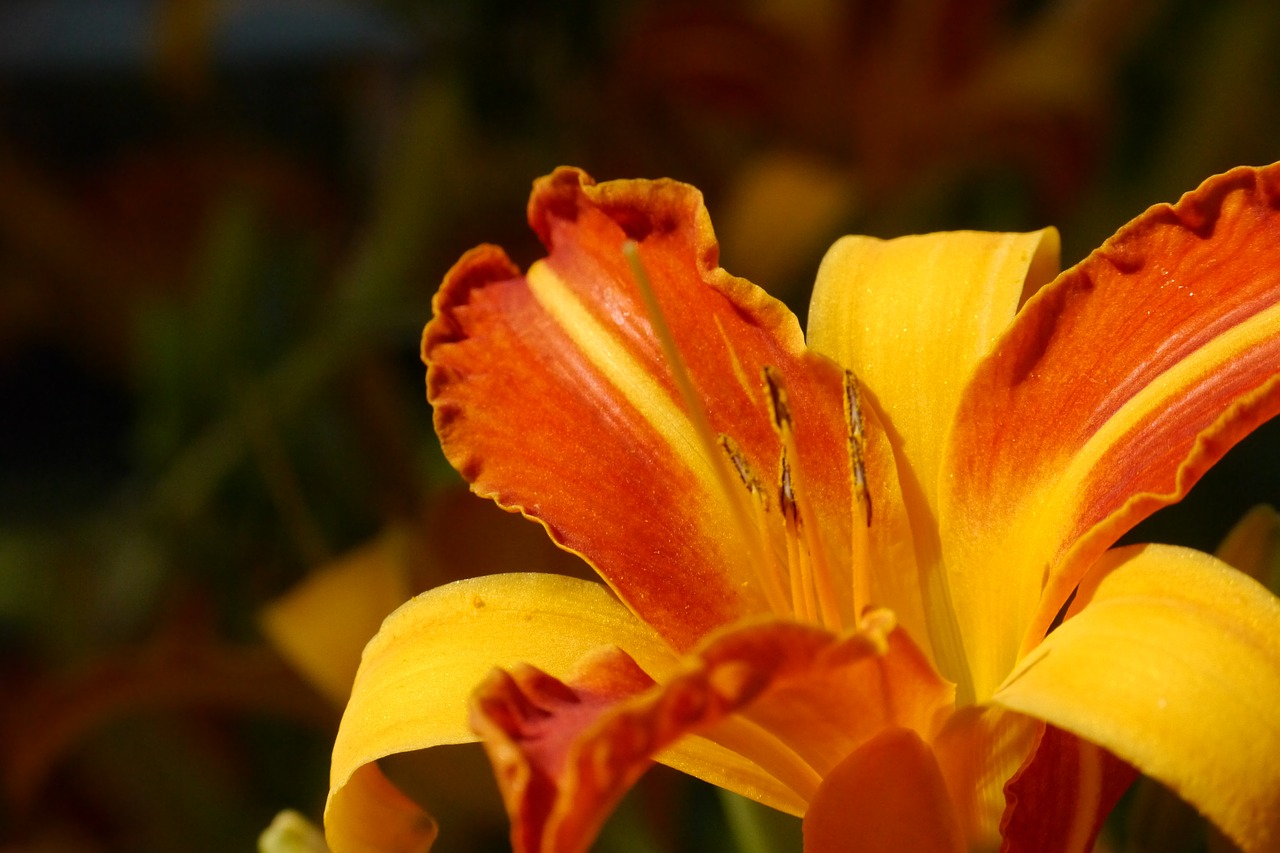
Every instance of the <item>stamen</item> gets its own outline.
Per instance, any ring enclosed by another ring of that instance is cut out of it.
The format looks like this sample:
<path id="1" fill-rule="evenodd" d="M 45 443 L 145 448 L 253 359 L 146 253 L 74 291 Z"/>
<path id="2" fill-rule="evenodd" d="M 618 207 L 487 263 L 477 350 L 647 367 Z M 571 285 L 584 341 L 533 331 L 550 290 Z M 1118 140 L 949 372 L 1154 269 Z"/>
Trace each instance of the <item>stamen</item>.
<path id="1" fill-rule="evenodd" d="M 801 558 L 797 567 L 802 575 L 811 618 L 816 618 L 820 610 L 822 624 L 836 631 L 842 630 L 843 621 L 832 582 L 832 575 L 826 549 L 816 524 L 817 517 L 806 489 L 796 482 L 797 474 L 788 460 L 800 458 L 785 388 L 777 371 L 767 365 L 763 370 L 769 407 L 782 444 L 780 489 L 789 539 L 795 537 L 804 546 L 798 551 Z M 790 515 L 785 511 L 790 503 Z"/>
<path id="2" fill-rule="evenodd" d="M 811 605 L 810 587 L 801 567 L 800 545 L 794 524 L 794 516 L 784 510 L 784 524 L 788 571 L 790 580 L 792 607 L 795 617 L 801 622 L 812 622 L 814 615 L 814 609 Z"/>
<path id="3" fill-rule="evenodd" d="M 776 570 L 778 561 L 768 538 L 768 518 L 769 500 L 761 482 L 752 470 L 742 451 L 730 436 L 719 434 L 718 441 L 753 500 L 755 527 L 758 540 L 756 547 L 761 555 L 766 554 L 774 558 L 761 561 L 758 572 L 764 581 L 767 595 L 774 612 L 781 614 L 790 611 L 786 601 L 786 592 Z"/>
<path id="4" fill-rule="evenodd" d="M 853 490 L 858 503 L 862 506 L 865 526 L 869 527 L 872 519 L 872 506 L 868 490 L 864 459 L 865 445 L 865 432 L 861 409 L 860 391 L 857 380 L 851 371 L 845 370 L 845 393 L 846 417 L 848 428 L 848 442 L 853 479 Z"/>
<path id="5" fill-rule="evenodd" d="M 721 433 L 718 437 L 718 443 L 726 454 L 742 482 L 749 492 L 753 494 L 759 494 L 762 500 L 765 500 L 767 509 L 767 497 L 763 494 L 762 485 L 751 469 L 740 448 L 732 438 Z"/>
<path id="6" fill-rule="evenodd" d="M 770 606 L 776 612 L 785 612 L 785 603 L 776 593 L 776 585 L 770 583 L 763 553 L 759 553 L 759 536 L 752 530 L 751 515 L 742 492 L 733 482 L 733 474 L 722 452 L 699 395 L 687 370 L 672 333 L 659 304 L 650 279 L 640 258 L 638 243 L 627 239 L 621 247 L 637 285 L 655 335 L 658 339 L 706 459 L 714 471 L 720 489 L 729 502 L 744 544 L 752 553 L 749 557 Z"/>
<path id="7" fill-rule="evenodd" d="M 850 567 L 854 616 L 858 618 L 861 611 L 871 605 L 870 540 L 870 528 L 872 517 L 872 506 L 869 493 L 865 465 L 865 445 L 866 437 L 861 405 L 860 391 L 856 377 L 847 369 L 844 376 L 845 409 L 852 492 L 850 535 Z"/>

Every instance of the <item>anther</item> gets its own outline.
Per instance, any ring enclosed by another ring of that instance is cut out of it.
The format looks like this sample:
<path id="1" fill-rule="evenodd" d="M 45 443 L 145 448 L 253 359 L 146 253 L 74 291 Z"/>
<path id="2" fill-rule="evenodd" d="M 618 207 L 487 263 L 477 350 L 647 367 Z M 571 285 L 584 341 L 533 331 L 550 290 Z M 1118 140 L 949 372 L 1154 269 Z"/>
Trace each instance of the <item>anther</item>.
<path id="1" fill-rule="evenodd" d="M 764 508 L 768 510 L 768 498 L 763 489 L 761 483 L 752 470 L 741 449 L 731 437 L 722 433 L 718 437 L 718 442 L 747 490 L 764 502 Z"/>
<path id="2" fill-rule="evenodd" d="M 845 370 L 845 393 L 846 419 L 848 433 L 848 444 L 855 496 L 863 509 L 865 525 L 869 527 L 872 519 L 872 506 L 868 488 L 865 466 L 865 433 L 858 382 L 852 372 Z"/>
<path id="3" fill-rule="evenodd" d="M 767 399 L 771 417 L 776 428 L 780 431 L 791 426 L 791 415 L 786 392 L 776 371 L 773 367 L 767 365 L 761 370 L 767 391 Z"/>
<path id="4" fill-rule="evenodd" d="M 772 366 L 765 366 L 762 371 L 770 413 L 781 444 L 778 491 L 788 544 L 788 554 L 792 577 L 793 606 L 799 616 L 802 606 L 808 618 L 819 618 L 822 623 L 835 630 L 841 630 L 842 618 L 833 585 L 827 551 L 816 525 L 817 517 L 803 485 L 798 481 L 800 472 L 794 465 L 798 464 L 799 456 L 794 427 L 786 390 L 777 371 Z"/>

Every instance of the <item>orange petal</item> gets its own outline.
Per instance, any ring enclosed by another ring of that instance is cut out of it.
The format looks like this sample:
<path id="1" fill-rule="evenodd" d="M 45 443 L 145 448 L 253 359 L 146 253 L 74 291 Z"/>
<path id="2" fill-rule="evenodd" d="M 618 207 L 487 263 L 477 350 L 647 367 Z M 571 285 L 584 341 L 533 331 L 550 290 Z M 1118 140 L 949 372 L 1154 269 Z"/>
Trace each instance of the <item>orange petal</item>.
<path id="1" fill-rule="evenodd" d="M 565 853 L 586 849 L 615 805 L 653 761 L 652 731 L 625 732 L 625 721 L 602 719 L 613 706 L 655 684 L 624 651 L 615 648 L 586 660 L 572 687 L 527 664 L 508 671 L 497 670 L 476 689 L 470 720 L 491 759 L 511 821 L 513 851 Z M 594 750 L 578 750 L 575 734 L 596 727 L 597 722 L 614 730 Z"/>
<path id="2" fill-rule="evenodd" d="M 1111 810 L 1138 775 L 1132 767 L 1105 750 L 1053 726 L 1044 726 L 1043 734 L 1031 759 L 1009 783 L 1006 789 L 1008 804 L 1000 829 L 1005 841 L 1004 853 L 1072 853 L 1093 850 L 1096 837 Z"/>
<path id="3" fill-rule="evenodd" d="M 1241 168 L 1211 179 L 1175 205 L 1154 206 L 1029 301 L 991 356 L 981 363 L 960 402 L 943 469 L 940 526 L 956 617 L 967 647 L 977 699 L 986 698 L 1022 655 L 1036 644 L 1093 559 L 1152 510 L 1180 499 L 1204 472 L 1243 436 L 1280 409 L 1280 164 L 1261 169 Z"/>
<path id="4" fill-rule="evenodd" d="M 805 853 L 837 853 L 854 850 L 864 853 L 965 853 L 965 846 L 959 822 L 953 810 L 943 776 L 933 752 L 914 730 L 894 727 L 887 729 L 853 752 L 825 778 L 804 821 Z"/>
<path id="5" fill-rule="evenodd" d="M 755 636 L 745 632 L 739 637 L 727 636 L 704 653 L 704 657 L 731 652 L 743 658 L 758 661 L 780 656 L 780 647 L 796 659 L 782 658 L 768 665 L 778 672 L 768 691 L 739 716 L 779 740 L 820 777 L 831 771 L 847 754 L 885 726 L 909 727 L 924 732 L 932 731 L 943 709 L 950 709 L 954 694 L 951 685 L 941 679 L 904 631 L 891 629 L 893 622 L 886 612 L 874 612 L 863 621 L 863 632 L 840 640 L 822 632 L 790 638 L 781 629 Z M 766 768 L 773 768 L 766 751 L 758 756 L 744 747 L 740 750 Z M 815 792 L 797 782 L 794 787 L 808 798 Z M 714 731 L 708 735 L 716 740 L 721 734 Z M 875 654 L 868 654 L 868 640 Z M 882 647 L 879 637 L 886 634 Z"/>
<path id="6" fill-rule="evenodd" d="M 763 367 L 773 367 L 786 389 L 801 456 L 790 463 L 817 507 L 813 526 L 842 561 L 831 569 L 848 610 L 851 492 L 843 374 L 833 363 L 806 350 L 796 319 L 780 302 L 716 266 L 717 248 L 700 193 L 672 181 L 595 183 L 579 171 L 563 168 L 537 183 L 529 207 L 529 220 L 551 253 L 523 276 L 495 246 L 473 250 L 451 270 L 434 302 L 435 316 L 424 332 L 423 355 L 428 364 L 428 390 L 445 453 L 479 493 L 541 521 L 558 543 L 585 556 L 628 605 L 675 646 L 686 650 L 714 628 L 767 609 L 760 571 L 733 507 L 748 497 L 737 482 L 728 490 L 718 474 L 728 460 L 710 457 L 673 380 L 621 246 L 634 239 L 672 334 L 716 432 L 732 439 L 746 468 L 765 484 L 778 477 L 781 445 L 769 412 Z"/>
<path id="7" fill-rule="evenodd" d="M 807 800 L 817 792 L 822 775 L 888 725 L 928 729 L 951 700 L 951 688 L 936 677 L 907 637 L 880 613 L 869 618 L 865 632 L 839 637 L 814 627 L 787 622 L 770 622 L 732 629 L 709 641 L 679 674 L 639 694 L 647 679 L 621 652 L 596 657 L 565 684 L 530 668 L 496 676 L 476 696 L 474 724 L 484 736 L 513 818 L 513 842 L 520 851 L 576 851 L 587 847 L 610 809 L 659 752 L 689 735 L 700 733 L 746 757 Z"/>

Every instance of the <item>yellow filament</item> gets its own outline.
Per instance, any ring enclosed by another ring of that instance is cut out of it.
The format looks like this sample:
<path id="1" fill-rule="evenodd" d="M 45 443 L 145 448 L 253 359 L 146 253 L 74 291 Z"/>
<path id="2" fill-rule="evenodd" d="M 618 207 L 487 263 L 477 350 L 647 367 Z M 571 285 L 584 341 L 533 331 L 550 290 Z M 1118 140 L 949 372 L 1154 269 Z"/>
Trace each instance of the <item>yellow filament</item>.
<path id="1" fill-rule="evenodd" d="M 784 509 L 784 531 L 787 553 L 787 565 L 791 588 L 792 608 L 796 618 L 801 621 L 812 621 L 813 615 L 809 605 L 810 597 L 806 580 L 800 564 L 800 553 L 799 541 L 792 518 Z"/>
<path id="2" fill-rule="evenodd" d="M 871 585 L 870 556 L 870 536 L 868 528 L 859 523 L 860 516 L 855 512 L 851 526 L 850 553 L 850 568 L 852 583 L 853 612 L 855 620 L 860 618 L 863 611 L 873 605 Z M 859 505 L 855 501 L 854 510 Z"/>
<path id="3" fill-rule="evenodd" d="M 797 528 L 805 550 L 811 558 L 810 585 L 817 599 L 815 613 L 820 609 L 823 625 L 835 631 L 841 631 L 843 623 L 834 587 L 826 550 L 816 523 L 816 514 L 803 483 L 798 482 L 798 469 L 793 465 L 791 469 L 791 484 L 798 511 Z M 784 451 L 790 459 L 797 459 L 798 455 L 794 433 L 788 421 L 782 428 Z M 809 567 L 810 560 L 805 560 L 805 567 Z"/>
<path id="4" fill-rule="evenodd" d="M 773 608 L 776 614 L 785 615 L 792 613 L 794 605 L 787 605 L 787 591 L 783 584 L 787 571 L 784 561 L 777 552 L 770 534 L 772 528 L 763 495 L 753 491 L 756 528 L 759 542 L 758 546 L 760 554 L 767 554 L 769 558 L 766 562 L 761 564 L 761 573 L 766 575 L 767 584 L 782 604 Z"/>
<path id="5" fill-rule="evenodd" d="M 862 415 L 860 393 L 856 378 L 851 371 L 845 370 L 845 405 L 851 484 L 850 527 L 850 572 L 852 588 L 853 615 L 856 620 L 861 618 L 861 612 L 872 604 L 870 564 L 871 544 L 869 530 L 872 518 L 872 510 L 865 469 L 865 429 Z"/>
<path id="6" fill-rule="evenodd" d="M 711 426 L 709 418 L 686 367 L 658 301 L 650 279 L 640 259 L 638 243 L 627 239 L 622 245 L 622 251 L 630 267 L 653 328 L 682 399 L 704 455 L 715 472 L 719 487 L 730 505 L 744 545 L 752 552 L 749 556 L 769 605 L 776 612 L 783 612 L 786 605 L 775 584 L 770 584 L 763 553 L 758 553 L 758 535 L 753 531 L 749 509 L 744 503 L 743 491 L 734 481 L 734 474 Z"/>

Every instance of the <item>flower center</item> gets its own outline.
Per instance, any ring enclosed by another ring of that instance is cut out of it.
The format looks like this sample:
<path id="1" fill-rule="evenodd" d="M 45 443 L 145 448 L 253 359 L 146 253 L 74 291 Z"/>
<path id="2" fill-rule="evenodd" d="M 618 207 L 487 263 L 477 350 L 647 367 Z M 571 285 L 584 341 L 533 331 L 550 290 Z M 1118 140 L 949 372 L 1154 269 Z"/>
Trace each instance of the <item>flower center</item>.
<path id="1" fill-rule="evenodd" d="M 622 249 L 640 291 L 655 335 L 658 339 L 704 455 L 713 467 L 719 488 L 732 512 L 745 553 L 771 610 L 778 615 L 816 624 L 837 632 L 858 621 L 858 613 L 870 604 L 868 573 L 868 532 L 872 512 L 863 458 L 864 434 L 857 380 L 846 370 L 844 382 L 850 493 L 850 554 L 836 554 L 826 541 L 801 468 L 794 421 L 781 373 L 768 364 L 761 370 L 764 401 L 780 447 L 774 488 L 768 490 L 733 437 L 715 432 L 666 321 L 635 243 L 627 240 Z M 850 580 L 842 591 L 836 580 L 847 565 Z"/>

